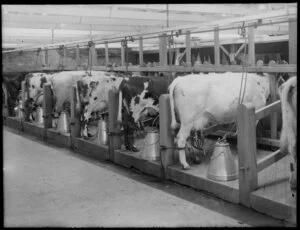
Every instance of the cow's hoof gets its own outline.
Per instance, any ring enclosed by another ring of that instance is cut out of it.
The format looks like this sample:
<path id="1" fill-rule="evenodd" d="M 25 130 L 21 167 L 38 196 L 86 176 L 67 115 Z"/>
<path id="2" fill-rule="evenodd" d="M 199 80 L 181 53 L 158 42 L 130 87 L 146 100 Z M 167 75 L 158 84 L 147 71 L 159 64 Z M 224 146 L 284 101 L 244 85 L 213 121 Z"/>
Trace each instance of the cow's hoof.
<path id="1" fill-rule="evenodd" d="M 132 152 L 138 152 L 140 151 L 136 148 L 137 147 L 133 145 L 131 146 L 126 146 L 126 149 Z"/>
<path id="2" fill-rule="evenodd" d="M 184 164 L 183 166 L 182 164 L 182 169 L 185 170 L 190 170 L 191 168 L 189 164 Z"/>

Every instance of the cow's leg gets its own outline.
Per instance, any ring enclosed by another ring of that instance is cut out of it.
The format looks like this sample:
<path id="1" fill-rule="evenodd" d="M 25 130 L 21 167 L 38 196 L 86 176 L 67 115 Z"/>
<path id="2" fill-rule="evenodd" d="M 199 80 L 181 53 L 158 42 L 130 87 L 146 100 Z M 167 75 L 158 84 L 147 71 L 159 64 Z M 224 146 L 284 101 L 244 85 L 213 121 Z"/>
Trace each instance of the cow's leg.
<path id="1" fill-rule="evenodd" d="M 124 123 L 124 128 L 125 148 L 130 151 L 134 152 L 138 152 L 139 151 L 134 144 L 134 132 L 133 121 L 130 120 L 130 116 L 129 115 L 125 110 L 124 115 L 124 120 L 123 125 Z"/>
<path id="2" fill-rule="evenodd" d="M 291 189 L 296 189 L 297 185 L 297 158 L 296 153 L 297 155 L 296 148 L 296 140 L 295 142 L 293 137 L 292 140 L 288 140 L 292 142 L 290 143 L 289 144 L 289 151 L 291 154 L 292 160 L 293 164 L 292 162 L 293 168 L 292 166 L 291 170 L 290 185 Z"/>
<path id="3" fill-rule="evenodd" d="M 178 148 L 180 148 L 179 153 L 179 160 L 181 165 L 184 170 L 190 169 L 190 166 L 186 161 L 185 149 L 186 141 L 190 133 L 192 127 L 190 126 L 192 125 L 186 125 L 182 124 L 178 133 L 177 136 L 176 141 L 175 139 Z"/>

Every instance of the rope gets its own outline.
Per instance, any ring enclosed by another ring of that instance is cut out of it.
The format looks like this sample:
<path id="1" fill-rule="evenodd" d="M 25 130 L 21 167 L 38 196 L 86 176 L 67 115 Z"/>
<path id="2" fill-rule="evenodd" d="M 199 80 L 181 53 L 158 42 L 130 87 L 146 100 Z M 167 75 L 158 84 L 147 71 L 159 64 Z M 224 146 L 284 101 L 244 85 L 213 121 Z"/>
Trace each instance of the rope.
<path id="1" fill-rule="evenodd" d="M 246 90 L 247 80 L 247 72 L 245 67 L 246 63 L 246 53 L 247 39 L 244 33 L 245 33 L 245 29 L 243 26 L 242 31 L 242 33 L 245 39 L 244 54 L 244 63 L 242 63 L 242 77 L 240 87 L 239 96 L 238 101 L 239 105 L 243 103 L 244 98 Z M 219 140 L 221 141 L 225 141 L 229 133 L 231 133 L 236 126 L 236 121 L 227 132 L 223 135 L 222 139 Z M 244 86 L 243 93 L 242 92 L 243 84 L 244 82 Z M 245 72 L 245 77 L 244 75 Z M 242 93 L 242 98 L 241 96 Z M 245 82 L 244 80 L 245 78 Z"/>

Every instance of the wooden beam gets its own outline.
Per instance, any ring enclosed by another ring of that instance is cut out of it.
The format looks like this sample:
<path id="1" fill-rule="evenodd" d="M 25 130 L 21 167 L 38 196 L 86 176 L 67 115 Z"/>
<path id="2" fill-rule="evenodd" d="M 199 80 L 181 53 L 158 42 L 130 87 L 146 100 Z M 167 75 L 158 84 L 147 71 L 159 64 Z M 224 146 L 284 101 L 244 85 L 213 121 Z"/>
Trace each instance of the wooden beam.
<path id="1" fill-rule="evenodd" d="M 289 23 L 289 63 L 292 64 L 296 64 L 297 62 L 297 21 L 292 21 L 290 22 Z"/>
<path id="2" fill-rule="evenodd" d="M 218 46 L 220 47 L 225 54 L 229 57 L 230 57 L 230 55 L 226 49 L 226 48 L 223 47 L 223 45 Z"/>
<path id="3" fill-rule="evenodd" d="M 108 44 L 106 41 L 105 46 L 105 59 L 106 67 L 109 63 L 109 55 Z"/>
<path id="4" fill-rule="evenodd" d="M 190 31 L 187 31 L 186 38 L 186 43 L 185 41 L 186 45 L 186 64 L 189 68 L 192 64 L 191 59 L 191 40 Z"/>
<path id="5" fill-rule="evenodd" d="M 242 50 L 246 44 L 247 43 L 243 43 L 239 48 L 235 54 L 235 57 L 237 57 Z"/>
<path id="6" fill-rule="evenodd" d="M 76 48 L 76 63 L 78 67 L 80 64 L 80 52 L 79 45 L 77 45 Z"/>
<path id="7" fill-rule="evenodd" d="M 219 29 L 216 27 L 214 30 L 214 64 L 216 65 L 220 65 L 220 46 L 219 33 Z"/>
<path id="8" fill-rule="evenodd" d="M 125 47 L 124 49 L 123 45 L 121 45 L 121 66 L 124 67 L 125 65 Z"/>
<path id="9" fill-rule="evenodd" d="M 97 64 L 97 54 L 95 46 L 95 44 L 90 47 L 91 53 L 91 60 L 92 60 L 91 64 L 92 66 L 96 66 Z"/>
<path id="10" fill-rule="evenodd" d="M 277 99 L 277 81 L 275 73 L 271 73 L 270 76 L 270 83 L 269 81 L 270 87 L 270 102 L 272 103 L 276 101 Z M 278 129 L 277 126 L 278 112 L 273 112 L 271 115 L 271 120 L 270 118 L 271 125 L 270 123 L 271 129 L 271 138 L 276 139 L 277 139 L 277 134 L 278 136 L 277 129 Z M 269 66 L 274 66 L 277 64 L 273 61 L 270 61 Z"/>
<path id="11" fill-rule="evenodd" d="M 258 161 L 257 166 L 257 172 L 259 172 L 276 162 L 281 159 L 285 157 L 288 153 L 286 152 L 281 152 L 279 148 L 278 150 L 269 155 L 262 159 Z"/>
<path id="12" fill-rule="evenodd" d="M 254 32 L 254 27 L 250 26 L 252 27 L 248 27 L 248 39 L 249 43 L 248 50 L 248 61 L 251 66 L 255 66 L 256 62 L 255 57 L 255 49 Z"/>
<path id="13" fill-rule="evenodd" d="M 281 106 L 281 101 L 279 100 L 276 101 L 262 108 L 257 110 L 256 112 L 255 110 L 255 114 L 256 120 L 259 120 L 269 115 L 271 115 L 271 113 L 278 112 L 280 112 Z"/>
<path id="14" fill-rule="evenodd" d="M 144 61 L 143 60 L 143 38 L 144 37 L 140 36 L 139 43 L 139 65 L 141 66 L 142 65 Z"/>
<path id="15" fill-rule="evenodd" d="M 255 115 L 255 109 L 253 105 L 248 103 L 240 104 L 238 108 L 238 122 L 237 126 L 238 130 L 238 151 L 239 173 L 239 195 L 240 203 L 248 207 L 250 206 L 250 193 L 257 188 L 257 159 L 256 138 Z"/>
<path id="16" fill-rule="evenodd" d="M 159 39 L 160 43 L 160 50 L 159 54 L 160 52 L 159 60 L 160 66 L 167 66 L 167 39 L 166 34 L 162 34 Z"/>

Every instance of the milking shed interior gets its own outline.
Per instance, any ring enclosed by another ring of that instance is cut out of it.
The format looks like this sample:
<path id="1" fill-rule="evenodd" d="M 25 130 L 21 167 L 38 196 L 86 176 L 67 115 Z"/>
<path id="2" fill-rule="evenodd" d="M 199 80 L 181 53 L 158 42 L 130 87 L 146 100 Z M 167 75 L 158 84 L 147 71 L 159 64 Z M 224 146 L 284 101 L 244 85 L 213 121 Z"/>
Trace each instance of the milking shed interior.
<path id="1" fill-rule="evenodd" d="M 277 218 L 296 222 L 296 195 L 290 191 L 288 181 L 289 169 L 288 156 L 278 151 L 280 126 L 280 102 L 276 95 L 276 77 L 278 73 L 286 73 L 292 76 L 297 73 L 297 3 L 269 3 L 267 4 L 210 4 L 100 5 L 2 5 L 2 56 L 3 74 L 11 74 L 21 72 L 37 72 L 77 70 L 95 70 L 121 72 L 126 74 L 136 72 L 145 75 L 151 74 L 166 77 L 175 72 L 181 75 L 188 73 L 213 72 L 265 72 L 273 76 L 274 81 L 270 81 L 271 98 L 266 107 L 256 111 L 246 105 L 240 106 L 238 118 L 238 137 L 230 136 L 231 150 L 239 167 L 239 178 L 233 181 L 219 182 L 207 178 L 207 170 L 215 138 L 224 134 L 229 128 L 217 126 L 210 127 L 204 131 L 210 137 L 207 142 L 208 154 L 204 156 L 200 165 L 192 164 L 192 170 L 182 171 L 172 149 L 161 149 L 161 158 L 157 160 L 145 160 L 141 158 L 142 150 L 137 153 L 131 153 L 122 149 L 117 149 L 114 145 L 115 136 L 109 136 L 109 145 L 99 145 L 93 139 L 85 140 L 79 136 L 78 130 L 80 125 L 74 107 L 75 103 L 71 104 L 71 131 L 67 134 L 59 134 L 52 126 L 52 118 L 45 115 L 43 126 L 28 122 L 22 117 L 12 117 L 3 110 L 3 124 L 40 137 L 48 142 L 69 147 L 78 152 L 102 160 L 108 160 L 124 166 L 137 168 L 146 173 L 178 182 L 196 189 L 207 191 L 223 199 L 249 207 Z M 171 138 L 168 100 L 164 95 L 160 101 L 160 145 L 170 148 L 175 147 Z M 119 132 L 116 126 L 116 95 L 111 92 L 109 112 L 109 132 Z M 44 114 L 51 114 L 50 89 L 44 86 Z M 263 132 L 256 131 L 255 120 L 260 120 L 259 124 L 264 127 Z M 144 138 L 137 138 L 136 143 L 143 150 Z M 21 93 L 25 97 L 25 84 Z"/>

